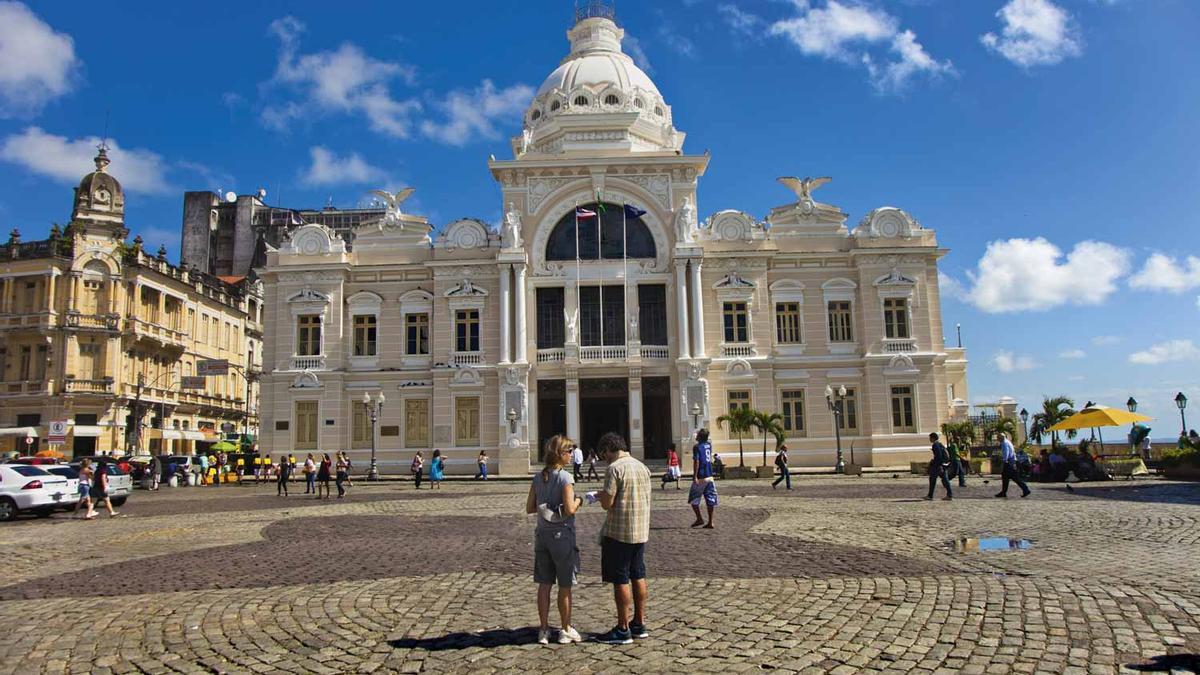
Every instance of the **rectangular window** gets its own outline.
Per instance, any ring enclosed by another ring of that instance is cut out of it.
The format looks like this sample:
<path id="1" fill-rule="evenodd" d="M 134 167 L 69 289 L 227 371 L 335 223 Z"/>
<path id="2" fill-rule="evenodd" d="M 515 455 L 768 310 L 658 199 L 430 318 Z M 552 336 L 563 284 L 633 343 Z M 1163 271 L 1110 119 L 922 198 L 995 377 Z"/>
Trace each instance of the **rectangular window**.
<path id="1" fill-rule="evenodd" d="M 321 315 L 302 315 L 297 318 L 297 338 L 296 355 L 301 356 L 317 356 L 321 354 Z"/>
<path id="2" fill-rule="evenodd" d="M 201 315 L 201 323 L 199 329 L 199 334 L 198 338 L 201 343 L 206 343 L 208 339 L 209 320 L 207 315 Z"/>
<path id="3" fill-rule="evenodd" d="M 776 324 L 777 334 L 776 339 L 778 344 L 803 344 L 803 338 L 801 326 L 801 305 L 797 302 L 778 302 L 776 306 Z"/>
<path id="4" fill-rule="evenodd" d="M 354 339 L 353 346 L 353 355 L 357 357 L 377 355 L 377 317 L 373 315 L 353 315 L 353 322 Z"/>
<path id="5" fill-rule="evenodd" d="M 360 400 L 352 399 L 350 403 L 352 410 L 352 447 L 357 448 L 369 448 L 371 444 L 371 426 L 370 417 L 366 407 Z"/>
<path id="6" fill-rule="evenodd" d="M 732 412 L 739 408 L 747 410 L 751 409 L 751 392 L 746 390 L 735 390 L 727 392 L 728 412 Z"/>
<path id="7" fill-rule="evenodd" d="M 480 312 L 476 309 L 456 310 L 456 352 L 480 352 L 480 342 L 479 338 L 480 326 Z"/>
<path id="8" fill-rule="evenodd" d="M 476 397 L 460 397 L 455 399 L 455 438 L 457 446 L 476 446 L 480 444 L 480 399 Z"/>
<path id="9" fill-rule="evenodd" d="M 76 373 L 77 377 L 81 379 L 99 379 L 100 353 L 100 345 L 95 343 L 79 343 L 79 347 L 80 363 Z"/>
<path id="10" fill-rule="evenodd" d="M 562 348 L 565 343 L 565 296 L 564 289 L 560 287 L 536 288 L 537 349 L 551 349 Z"/>
<path id="11" fill-rule="evenodd" d="M 318 401 L 296 401 L 295 406 L 295 449 L 317 449 L 318 412 Z"/>
<path id="12" fill-rule="evenodd" d="M 405 318 L 406 328 L 406 355 L 429 355 L 429 316 L 426 312 L 418 314 L 407 314 Z"/>
<path id="13" fill-rule="evenodd" d="M 666 297 L 666 286 L 661 284 L 644 284 L 638 286 L 639 317 L 640 337 L 642 344 L 651 345 L 668 345 Z"/>
<path id="14" fill-rule="evenodd" d="M 31 369 L 32 361 L 32 348 L 29 346 L 21 346 L 20 350 L 19 373 L 19 380 L 24 381 L 29 381 L 32 373 Z"/>
<path id="15" fill-rule="evenodd" d="M 853 342 L 851 301 L 830 301 L 828 305 L 829 327 L 829 338 L 831 342 Z"/>
<path id="16" fill-rule="evenodd" d="M 891 386 L 892 423 L 894 432 L 906 432 L 911 433 L 916 431 L 914 408 L 913 386 Z"/>
<path id="17" fill-rule="evenodd" d="M 412 448 L 426 447 L 429 442 L 429 401 L 425 399 L 407 399 L 404 404 L 405 442 L 405 447 Z"/>
<path id="18" fill-rule="evenodd" d="M 910 337 L 908 323 L 907 300 L 903 298 L 885 298 L 884 306 L 885 337 L 891 339 L 906 339 Z"/>
<path id="19" fill-rule="evenodd" d="M 786 390 L 781 392 L 781 415 L 783 419 L 783 427 L 789 437 L 803 435 L 805 431 L 804 404 L 804 390 Z"/>
<path id="20" fill-rule="evenodd" d="M 841 431 L 856 431 L 858 427 L 857 420 L 857 411 L 855 394 L 855 390 L 848 387 L 846 395 L 842 401 L 835 397 L 835 405 L 842 414 L 839 417 L 840 422 L 839 424 Z"/>
<path id="21" fill-rule="evenodd" d="M 725 343 L 749 343 L 747 303 L 743 302 L 724 302 L 723 306 L 724 338 Z"/>
<path id="22" fill-rule="evenodd" d="M 626 322 L 624 302 L 624 288 L 616 286 L 580 287 L 580 334 L 582 346 L 625 345 L 625 328 Z"/>

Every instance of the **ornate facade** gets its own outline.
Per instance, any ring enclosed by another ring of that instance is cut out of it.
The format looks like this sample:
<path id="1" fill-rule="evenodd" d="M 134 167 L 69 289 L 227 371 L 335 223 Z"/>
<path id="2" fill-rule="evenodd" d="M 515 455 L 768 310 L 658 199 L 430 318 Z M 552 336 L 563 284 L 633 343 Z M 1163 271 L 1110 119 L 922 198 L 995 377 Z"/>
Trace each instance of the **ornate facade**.
<path id="1" fill-rule="evenodd" d="M 64 232 L 55 225 L 48 240 L 23 242 L 15 230 L 6 246 L 0 244 L 0 400 L 0 451 L 32 452 L 46 447 L 52 420 L 68 421 L 65 452 L 69 456 L 101 453 L 148 452 L 190 453 L 217 439 L 224 423 L 237 432 L 255 434 L 258 427 L 256 371 L 262 367 L 261 283 L 250 280 L 226 280 L 168 264 L 163 249 L 155 256 L 143 251 L 140 237 L 126 244 L 123 189 L 108 169 L 109 160 L 103 147 L 96 158 L 96 171 L 85 176 L 76 190 L 71 221 Z M 195 375 L 197 361 L 228 360 L 232 367 L 227 375 L 207 377 L 201 389 L 184 388 L 183 377 Z"/>
<path id="2" fill-rule="evenodd" d="M 670 108 L 653 82 L 620 50 L 623 33 L 609 14 L 586 12 L 569 32 L 570 53 L 537 91 L 508 159 L 488 163 L 500 187 L 504 218 L 497 232 L 476 219 L 448 223 L 436 238 L 426 219 L 400 211 L 399 198 L 383 217 L 356 229 L 352 245 L 321 224 L 298 227 L 262 268 L 268 310 L 263 443 L 273 452 L 348 449 L 361 461 L 375 443 L 384 470 L 398 470 L 418 450 L 443 449 L 451 471 L 473 471 L 476 454 L 485 449 L 502 472 L 524 473 L 537 458 L 539 440 L 564 431 L 588 447 L 605 431 L 622 431 L 637 456 L 662 457 L 670 441 L 687 443 L 697 425 L 710 427 L 733 406 L 782 413 L 793 464 L 832 465 L 835 460 L 835 417 L 825 399 L 826 386 L 844 391 L 841 440 L 858 464 L 895 464 L 927 456 L 927 434 L 966 409 L 966 362 L 964 350 L 944 347 L 937 274 L 940 250 L 933 232 L 896 207 L 876 208 L 851 229 L 843 212 L 812 197 L 825 179 L 780 179 L 796 196 L 763 219 L 726 209 L 699 221 L 697 186 L 711 158 L 686 154 Z M 386 396 L 379 423 L 373 427 L 362 397 Z M 737 442 L 719 428 L 714 435 L 720 453 L 737 452 Z M 747 463 L 761 463 L 761 437 L 747 441 Z"/>

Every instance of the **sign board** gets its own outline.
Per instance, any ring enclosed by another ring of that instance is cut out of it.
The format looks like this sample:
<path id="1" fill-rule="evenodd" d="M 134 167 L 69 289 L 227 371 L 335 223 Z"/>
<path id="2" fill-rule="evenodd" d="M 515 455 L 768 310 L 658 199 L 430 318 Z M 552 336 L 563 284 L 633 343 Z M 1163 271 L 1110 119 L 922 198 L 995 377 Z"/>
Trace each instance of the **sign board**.
<path id="1" fill-rule="evenodd" d="M 27 446 L 31 446 L 35 440 L 31 437 L 27 437 L 23 440 Z"/>
<path id="2" fill-rule="evenodd" d="M 65 444 L 66 437 L 68 426 L 68 420 L 54 420 L 49 423 L 49 431 L 47 443 L 52 445 L 59 444 Z"/>
<path id="3" fill-rule="evenodd" d="M 200 376 L 208 376 L 227 375 L 229 370 L 229 364 L 228 360 L 222 359 L 205 359 L 197 361 L 196 368 L 196 374 Z"/>
<path id="4" fill-rule="evenodd" d="M 183 376 L 181 379 L 181 388 L 187 390 L 203 390 L 206 386 L 206 378 L 203 376 Z"/>

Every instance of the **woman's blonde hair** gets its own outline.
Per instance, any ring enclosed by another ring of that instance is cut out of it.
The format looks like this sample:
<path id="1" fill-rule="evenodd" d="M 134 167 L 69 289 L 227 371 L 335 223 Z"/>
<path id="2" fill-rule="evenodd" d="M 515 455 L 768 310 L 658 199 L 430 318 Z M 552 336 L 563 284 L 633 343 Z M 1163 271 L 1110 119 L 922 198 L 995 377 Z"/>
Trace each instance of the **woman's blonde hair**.
<path id="1" fill-rule="evenodd" d="M 543 451 L 543 462 L 544 464 L 543 475 L 548 477 L 550 471 L 556 469 L 561 468 L 566 465 L 561 459 L 561 455 L 564 450 L 572 450 L 575 444 L 572 440 L 561 434 L 557 434 L 546 441 Z"/>

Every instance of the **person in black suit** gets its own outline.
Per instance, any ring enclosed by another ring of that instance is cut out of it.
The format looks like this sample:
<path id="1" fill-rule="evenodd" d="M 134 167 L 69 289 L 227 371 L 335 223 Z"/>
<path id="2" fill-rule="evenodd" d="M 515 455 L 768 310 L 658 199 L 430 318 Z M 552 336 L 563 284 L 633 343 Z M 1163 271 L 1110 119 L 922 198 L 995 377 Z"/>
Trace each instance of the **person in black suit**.
<path id="1" fill-rule="evenodd" d="M 951 486 L 946 473 L 949 466 L 950 460 L 948 451 L 940 441 L 937 433 L 930 433 L 929 438 L 931 444 L 932 458 L 929 465 L 929 490 L 925 500 L 932 500 L 938 478 L 946 490 L 946 495 L 942 500 L 952 500 L 952 494 Z"/>

